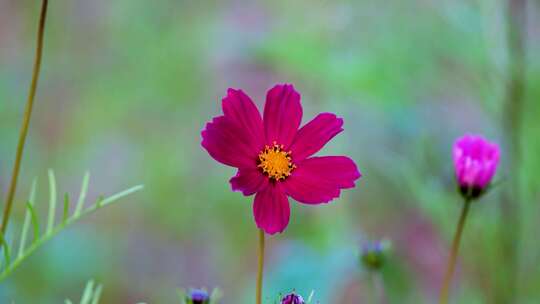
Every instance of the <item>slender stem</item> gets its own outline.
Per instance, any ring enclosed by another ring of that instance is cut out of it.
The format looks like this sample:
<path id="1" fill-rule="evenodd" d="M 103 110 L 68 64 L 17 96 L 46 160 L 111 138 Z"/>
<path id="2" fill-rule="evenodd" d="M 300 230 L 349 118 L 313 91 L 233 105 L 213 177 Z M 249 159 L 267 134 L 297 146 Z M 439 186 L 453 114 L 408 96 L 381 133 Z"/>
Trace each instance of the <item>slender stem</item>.
<path id="1" fill-rule="evenodd" d="M 503 265 L 502 270 L 504 279 L 498 281 L 494 289 L 495 303 L 514 303 L 519 302 L 519 268 L 518 251 L 521 234 L 521 209 L 522 200 L 520 190 L 522 163 L 521 158 L 522 124 L 525 107 L 526 75 L 526 35 L 527 13 L 527 0 L 506 0 L 507 40 L 508 60 L 506 86 L 503 108 L 503 129 L 507 156 L 506 171 L 509 175 L 511 184 L 503 190 L 501 197 L 499 225 L 500 246 L 500 254 L 503 261 L 498 260 L 498 265 Z"/>
<path id="2" fill-rule="evenodd" d="M 449 291 L 455 267 L 456 263 L 459 246 L 464 228 L 467 215 L 470 208 L 471 201 L 468 199 L 466 199 L 463 206 L 462 210 L 452 244 L 450 255 L 446 272 L 444 279 L 439 302 L 440 304 L 444 304 L 448 303 L 448 299 Z"/>
<path id="3" fill-rule="evenodd" d="M 386 291 L 385 293 L 384 281 L 382 275 L 379 271 L 375 271 L 370 274 L 376 299 L 374 302 L 375 303 L 383 304 L 387 304 Z"/>
<path id="4" fill-rule="evenodd" d="M 258 262 L 258 271 L 257 275 L 256 292 L 256 304 L 261 304 L 262 302 L 262 289 L 263 275 L 264 263 L 265 241 L 265 234 L 263 230 L 259 230 L 259 241 Z"/>
<path id="5" fill-rule="evenodd" d="M 38 81 L 41 64 L 43 45 L 43 41 L 46 17 L 48 4 L 48 0 L 43 0 L 42 3 L 38 29 L 37 36 L 37 42 L 33 70 L 32 77 L 22 125 L 17 146 L 15 161 L 10 184 L 6 201 L 4 208 L 2 222 L 0 230 L 2 234 L 5 234 L 9 220 L 16 189 L 24 149 L 34 102 Z"/>

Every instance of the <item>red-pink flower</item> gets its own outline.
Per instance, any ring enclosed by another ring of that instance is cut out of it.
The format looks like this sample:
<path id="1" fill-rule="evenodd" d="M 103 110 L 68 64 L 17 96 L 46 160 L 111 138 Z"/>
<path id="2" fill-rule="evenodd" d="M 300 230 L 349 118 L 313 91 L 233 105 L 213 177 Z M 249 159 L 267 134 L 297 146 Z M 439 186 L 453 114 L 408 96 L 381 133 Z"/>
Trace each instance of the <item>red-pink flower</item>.
<path id="1" fill-rule="evenodd" d="M 361 175 L 353 161 L 349 157 L 338 156 L 313 157 L 329 140 L 342 131 L 343 120 L 330 113 L 321 113 L 301 128 L 302 110 L 299 93 L 289 84 L 280 84 L 267 91 L 266 103 L 262 117 L 252 100 L 241 90 L 229 89 L 226 97 L 221 101 L 224 115 L 213 118 L 202 132 L 202 145 L 214 159 L 226 165 L 238 168 L 238 172 L 230 181 L 233 191 L 240 191 L 247 196 L 255 194 L 253 209 L 256 225 L 269 234 L 281 233 L 288 225 L 290 213 L 288 196 L 302 203 L 309 204 L 326 203 L 339 196 L 341 189 L 354 187 L 354 183 Z"/>
<path id="2" fill-rule="evenodd" d="M 497 144 L 491 143 L 481 136 L 475 135 L 465 135 L 456 141 L 453 148 L 453 155 L 456 177 L 462 194 L 469 198 L 476 198 L 481 195 L 491 181 L 496 171 L 499 162 L 500 150 Z"/>

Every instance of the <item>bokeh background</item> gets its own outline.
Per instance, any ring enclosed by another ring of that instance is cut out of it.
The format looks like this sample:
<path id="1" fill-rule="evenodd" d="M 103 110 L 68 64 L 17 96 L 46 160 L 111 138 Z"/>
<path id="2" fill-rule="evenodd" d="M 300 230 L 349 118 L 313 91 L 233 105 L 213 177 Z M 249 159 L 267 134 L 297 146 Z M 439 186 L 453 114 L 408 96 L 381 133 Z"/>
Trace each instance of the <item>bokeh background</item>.
<path id="1" fill-rule="evenodd" d="M 462 205 L 454 181 L 450 148 L 455 138 L 467 132 L 481 133 L 504 148 L 497 186 L 473 207 L 465 232 L 453 296 L 455 303 L 540 303 L 540 244 L 538 238 L 540 215 L 540 119 L 540 2 L 529 0 L 514 29 L 524 38 L 509 45 L 509 3 L 501 0 L 277 1 L 232 1 L 54 0 L 50 3 L 41 78 L 15 205 L 12 230 L 22 222 L 25 201 L 33 178 L 38 177 L 38 209 L 45 219 L 47 196 L 47 168 L 55 169 L 60 190 L 76 197 L 85 170 L 91 171 L 90 193 L 92 198 L 143 183 L 145 189 L 67 229 L 40 250 L 0 285 L 0 303 L 61 303 L 66 297 L 78 299 L 88 278 L 104 283 L 103 303 L 178 303 L 175 291 L 177 287 L 220 287 L 224 294 L 223 303 L 251 303 L 254 296 L 257 234 L 252 216 L 251 199 L 231 191 L 228 181 L 234 170 L 214 162 L 200 146 L 200 132 L 205 123 L 220 112 L 220 102 L 228 87 L 242 88 L 262 107 L 266 90 L 278 82 L 292 82 L 302 94 L 305 122 L 321 111 L 332 111 L 345 118 L 345 131 L 320 153 L 350 155 L 364 174 L 355 189 L 344 191 L 340 200 L 314 208 L 292 202 L 291 222 L 286 232 L 268 239 L 264 303 L 276 303 L 279 293 L 295 290 L 307 296 L 313 289 L 315 303 L 374 303 L 370 274 L 357 263 L 362 241 L 388 237 L 393 243 L 392 252 L 382 274 L 390 303 L 433 303 L 437 299 L 452 235 Z M 5 198 L 33 60 L 39 0 L 0 0 L 0 185 Z M 521 0 L 508 1 L 517 9 Z"/>

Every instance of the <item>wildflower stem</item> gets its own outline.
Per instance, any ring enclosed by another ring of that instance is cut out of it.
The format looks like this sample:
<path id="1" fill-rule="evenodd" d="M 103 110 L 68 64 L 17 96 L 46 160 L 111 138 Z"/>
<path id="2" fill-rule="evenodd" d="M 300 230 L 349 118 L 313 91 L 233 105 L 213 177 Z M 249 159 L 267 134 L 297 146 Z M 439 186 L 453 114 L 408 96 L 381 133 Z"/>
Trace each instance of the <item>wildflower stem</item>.
<path id="1" fill-rule="evenodd" d="M 379 271 L 372 271 L 371 276 L 371 278 L 375 295 L 376 299 L 375 303 L 383 304 L 387 304 L 386 294 L 384 285 L 384 281 L 382 275 Z"/>
<path id="2" fill-rule="evenodd" d="M 502 270 L 504 279 L 498 281 L 494 287 L 495 303 L 501 303 L 519 302 L 520 291 L 516 290 L 520 287 L 518 250 L 522 231 L 522 196 L 520 192 L 522 164 L 522 142 L 523 116 L 525 112 L 525 95 L 527 83 L 526 74 L 527 60 L 526 48 L 527 26 L 527 0 L 506 0 L 506 34 L 508 58 L 506 86 L 503 108 L 503 130 L 507 155 L 506 170 L 510 178 L 510 185 L 502 191 L 500 206 L 499 228 L 501 261 L 499 260 L 497 265 L 503 265 Z"/>
<path id="3" fill-rule="evenodd" d="M 9 220 L 16 189 L 24 149 L 34 102 L 38 81 L 41 64 L 43 45 L 43 41 L 46 17 L 48 4 L 48 0 L 43 0 L 42 3 L 38 29 L 37 36 L 37 42 L 32 77 L 22 125 L 17 146 L 15 161 L 10 184 L 6 201 L 4 208 L 2 222 L 0 230 L 2 234 L 5 234 Z"/>
<path id="4" fill-rule="evenodd" d="M 451 249 L 450 256 L 447 267 L 441 291 L 439 304 L 448 304 L 448 299 L 449 291 L 455 267 L 459 246 L 464 228 L 466 219 L 470 208 L 471 200 L 469 199 L 465 199 L 457 227 L 454 237 Z"/>
<path id="5" fill-rule="evenodd" d="M 265 234 L 264 232 L 261 228 L 259 231 L 259 241 L 258 262 L 258 269 L 256 287 L 256 304 L 261 304 L 262 302 L 262 286 L 263 276 L 264 262 L 265 240 Z"/>

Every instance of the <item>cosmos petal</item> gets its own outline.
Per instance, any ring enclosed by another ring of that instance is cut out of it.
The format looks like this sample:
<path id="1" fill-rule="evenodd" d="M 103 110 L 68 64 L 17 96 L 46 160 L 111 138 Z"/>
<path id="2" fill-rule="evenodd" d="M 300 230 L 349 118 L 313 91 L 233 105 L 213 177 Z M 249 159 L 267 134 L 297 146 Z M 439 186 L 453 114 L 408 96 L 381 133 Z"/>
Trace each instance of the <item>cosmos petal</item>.
<path id="1" fill-rule="evenodd" d="M 314 157 L 306 159 L 297 164 L 297 168 L 293 171 L 291 176 L 285 180 L 282 184 L 287 194 L 299 202 L 309 204 L 315 204 L 326 203 L 340 196 L 340 190 L 354 187 L 354 183 L 361 175 L 357 168 L 356 164 L 349 158 L 344 156 L 326 156 L 324 157 Z"/>
<path id="2" fill-rule="evenodd" d="M 269 184 L 268 177 L 262 174 L 261 171 L 256 168 L 240 168 L 237 173 L 230 181 L 233 191 L 240 191 L 246 196 L 251 195 L 266 188 Z"/>
<path id="3" fill-rule="evenodd" d="M 293 143 L 290 148 L 295 161 L 300 161 L 314 154 L 324 147 L 323 146 L 335 136 L 343 130 L 343 119 L 337 117 L 331 113 L 321 113 L 299 130 L 296 135 Z"/>
<path id="4" fill-rule="evenodd" d="M 268 91 L 264 111 L 264 124 L 266 135 L 267 144 L 272 144 L 274 141 L 288 149 L 292 142 L 300 125 L 302 117 L 302 108 L 300 102 L 300 95 L 291 84 L 281 84 L 274 87 Z"/>
<path id="5" fill-rule="evenodd" d="M 273 184 L 270 184 L 263 190 L 257 193 L 254 200 L 253 209 L 256 225 L 268 234 L 273 234 L 284 231 L 289 222 L 290 210 L 288 199 L 285 193 L 281 187 L 280 183 Z"/>
<path id="6" fill-rule="evenodd" d="M 239 168 L 252 168 L 256 167 L 256 161 L 259 149 L 256 143 L 252 141 L 245 128 L 241 128 L 224 116 L 215 117 L 211 122 L 208 122 L 201 133 L 202 137 L 202 145 L 212 157 L 223 164 Z"/>
<path id="7" fill-rule="evenodd" d="M 222 107 L 224 115 L 232 122 L 244 130 L 244 136 L 248 136 L 250 141 L 254 143 L 260 151 L 266 142 L 261 115 L 256 106 L 248 95 L 247 95 L 241 90 L 229 88 L 227 92 L 227 96 L 222 99 Z"/>

